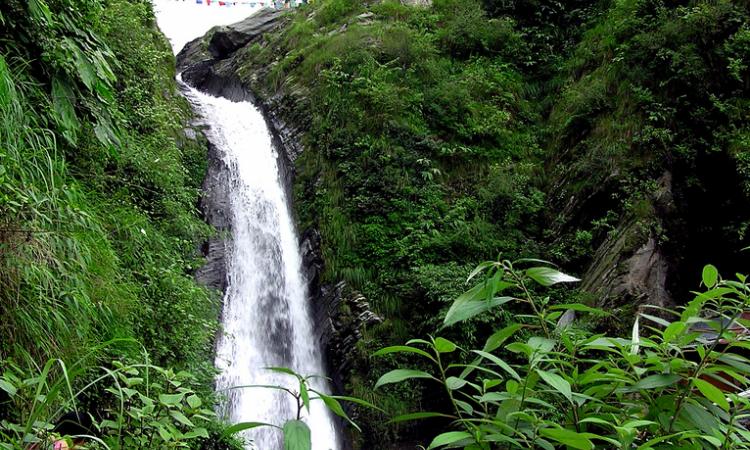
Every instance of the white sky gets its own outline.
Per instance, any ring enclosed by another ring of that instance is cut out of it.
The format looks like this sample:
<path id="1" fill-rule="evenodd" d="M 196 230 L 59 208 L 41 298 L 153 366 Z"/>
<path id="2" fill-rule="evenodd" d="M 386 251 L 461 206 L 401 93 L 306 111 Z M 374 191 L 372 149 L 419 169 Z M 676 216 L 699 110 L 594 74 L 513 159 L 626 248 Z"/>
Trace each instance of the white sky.
<path id="1" fill-rule="evenodd" d="M 203 4 L 196 4 L 195 0 L 152 0 L 156 14 L 158 24 L 163 33 L 170 39 L 175 54 L 179 52 L 186 43 L 202 35 L 214 26 L 231 24 L 242 20 L 260 8 L 259 6 L 252 7 L 248 5 L 237 5 L 229 7 L 218 5 L 218 0 L 212 0 L 210 7 L 203 0 Z"/>

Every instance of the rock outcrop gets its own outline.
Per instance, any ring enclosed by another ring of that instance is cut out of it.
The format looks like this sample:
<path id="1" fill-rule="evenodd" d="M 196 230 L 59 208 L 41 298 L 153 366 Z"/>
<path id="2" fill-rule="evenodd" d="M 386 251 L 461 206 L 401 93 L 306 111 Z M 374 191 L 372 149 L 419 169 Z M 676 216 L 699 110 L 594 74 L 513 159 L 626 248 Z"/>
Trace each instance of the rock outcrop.
<path id="1" fill-rule="evenodd" d="M 598 247 L 588 268 L 582 277 L 581 290 L 592 297 L 596 306 L 609 311 L 614 311 L 624 307 L 629 311 L 633 311 L 645 304 L 661 307 L 671 307 L 674 303 L 668 287 L 668 279 L 672 265 L 666 251 L 661 246 L 654 230 L 663 228 L 665 222 L 673 211 L 672 174 L 666 171 L 658 181 L 658 188 L 650 200 L 653 207 L 653 213 L 647 218 L 638 218 L 629 213 L 620 218 L 619 224 Z M 565 325 L 576 318 L 572 310 L 566 312 L 558 325 Z M 622 323 L 628 327 L 631 318 Z"/>
<path id="2" fill-rule="evenodd" d="M 228 171 L 218 148 L 208 143 L 208 165 L 207 172 L 202 185 L 202 194 L 200 204 L 200 211 L 205 221 L 217 230 L 217 234 L 213 236 L 204 244 L 203 253 L 206 258 L 206 263 L 196 271 L 196 279 L 201 283 L 209 287 L 223 292 L 227 286 L 226 244 L 227 234 L 231 229 L 231 217 L 229 212 Z"/>
<path id="3" fill-rule="evenodd" d="M 231 228 L 231 217 L 229 205 L 229 193 L 228 172 L 221 149 L 211 144 L 202 132 L 207 125 L 199 117 L 183 131 L 184 139 L 196 141 L 207 149 L 207 169 L 202 183 L 199 210 L 203 220 L 217 230 L 216 234 L 210 237 L 203 245 L 201 250 L 206 259 L 205 264 L 195 271 L 195 277 L 198 282 L 206 286 L 223 292 L 227 284 L 226 249 L 226 237 Z"/>
<path id="4" fill-rule="evenodd" d="M 615 302 L 638 306 L 647 300 L 649 304 L 664 307 L 672 305 L 672 301 L 667 285 L 668 272 L 670 265 L 664 251 L 660 246 L 653 230 L 660 227 L 673 208 L 671 173 L 665 172 L 659 180 L 659 187 L 651 201 L 655 208 L 649 224 L 628 215 L 623 218 L 620 225 L 599 247 L 588 270 L 583 277 L 582 289 L 601 300 L 599 307 L 613 307 Z"/>

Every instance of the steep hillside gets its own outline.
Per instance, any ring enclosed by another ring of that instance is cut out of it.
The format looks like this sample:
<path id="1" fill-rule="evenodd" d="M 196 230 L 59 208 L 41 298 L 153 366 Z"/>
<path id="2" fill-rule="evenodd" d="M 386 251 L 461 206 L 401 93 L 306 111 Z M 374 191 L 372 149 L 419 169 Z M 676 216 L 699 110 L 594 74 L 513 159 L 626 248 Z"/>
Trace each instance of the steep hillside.
<path id="1" fill-rule="evenodd" d="M 201 263 L 198 247 L 212 231 L 199 218 L 197 202 L 206 164 L 206 145 L 201 135 L 188 127 L 192 116 L 174 81 L 174 60 L 166 40 L 156 28 L 149 1 L 17 1 L 4 2 L 0 18 L 0 244 L 0 448 L 23 448 L 50 432 L 45 423 L 55 421 L 61 412 L 76 408 L 94 416 L 100 427 L 91 431 L 113 447 L 162 448 L 156 432 L 171 443 L 184 440 L 185 423 L 169 416 L 167 406 L 189 417 L 213 412 L 183 402 L 193 386 L 204 395 L 212 393 L 212 345 L 217 326 L 218 296 L 197 284 L 191 274 Z M 116 425 L 126 412 L 115 407 L 127 395 L 126 410 L 151 403 L 150 413 L 139 409 L 139 414 L 156 422 L 138 427 Z M 180 399 L 153 409 L 161 394 L 183 388 Z M 207 435 L 204 427 L 191 437 Z M 196 371 L 195 379 L 181 369 Z M 168 367 L 167 371 L 143 363 Z M 145 387 L 142 376 L 153 383 Z"/>

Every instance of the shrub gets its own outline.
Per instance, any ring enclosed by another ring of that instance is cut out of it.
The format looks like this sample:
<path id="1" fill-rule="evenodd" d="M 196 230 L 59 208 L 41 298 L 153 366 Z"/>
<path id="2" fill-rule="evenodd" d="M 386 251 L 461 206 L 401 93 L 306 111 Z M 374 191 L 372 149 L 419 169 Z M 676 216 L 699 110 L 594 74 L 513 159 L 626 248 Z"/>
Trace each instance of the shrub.
<path id="1" fill-rule="evenodd" d="M 466 449 L 515 448 L 692 448 L 748 448 L 750 435 L 744 422 L 750 402 L 741 393 L 750 382 L 750 360 L 745 356 L 748 344 L 746 305 L 750 299 L 750 287 L 742 274 L 735 280 L 721 280 L 714 266 L 705 266 L 702 279 L 706 291 L 698 292 L 686 306 L 674 311 L 647 307 L 635 319 L 632 335 L 628 338 L 589 333 L 564 319 L 571 311 L 602 316 L 608 313 L 582 304 L 552 305 L 530 292 L 531 284 L 545 286 L 577 280 L 548 266 L 519 269 L 527 262 L 484 262 L 471 273 L 470 279 L 484 271 L 485 279 L 456 299 L 444 318 L 444 328 L 505 304 L 519 303 L 527 312 L 516 316 L 517 321 L 495 332 L 481 349 L 465 350 L 445 338 L 413 339 L 405 345 L 384 348 L 375 354 L 408 353 L 433 366 L 432 372 L 402 368 L 385 373 L 375 387 L 416 379 L 430 380 L 443 389 L 452 406 L 452 412 L 418 412 L 393 418 L 393 422 L 434 418 L 451 419 L 454 429 L 436 436 L 428 448 L 461 447 Z M 527 331 L 528 337 L 518 338 L 521 330 Z M 468 357 L 468 363 L 458 356 Z"/>

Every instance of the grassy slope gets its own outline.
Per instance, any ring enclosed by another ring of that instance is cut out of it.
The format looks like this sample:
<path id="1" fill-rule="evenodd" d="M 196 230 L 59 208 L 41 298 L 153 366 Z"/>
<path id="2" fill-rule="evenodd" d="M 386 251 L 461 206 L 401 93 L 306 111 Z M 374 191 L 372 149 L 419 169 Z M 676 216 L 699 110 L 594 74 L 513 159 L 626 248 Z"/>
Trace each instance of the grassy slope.
<path id="1" fill-rule="evenodd" d="M 367 7 L 356 2 L 330 1 L 295 15 L 284 32 L 268 37 L 266 43 L 246 48 L 242 74 L 261 95 L 271 96 L 278 90 L 307 95 L 296 104 L 310 120 L 305 137 L 306 150 L 297 162 L 296 204 L 302 227 L 314 226 L 321 230 L 328 280 L 343 279 L 363 291 L 376 311 L 388 320 L 368 333 L 357 357 L 364 366 L 355 369 L 349 382 L 350 391 L 403 413 L 425 398 L 417 388 L 376 394 L 370 389 L 380 371 L 369 371 L 368 355 L 384 343 L 398 342 L 436 330 L 440 313 L 463 288 L 462 281 L 475 262 L 496 257 L 500 251 L 507 257 L 540 255 L 538 222 L 545 198 L 532 182 L 540 167 L 541 150 L 535 134 L 540 115 L 519 61 L 529 61 L 530 48 L 509 18 L 489 19 L 477 2 L 440 1 L 431 9 L 414 9 L 389 1 Z M 447 333 L 463 343 L 477 342 L 503 314 L 495 313 Z M 363 448 L 377 448 L 404 429 L 383 423 L 378 417 L 360 418 L 370 428 Z M 441 402 L 439 394 L 427 403 Z"/>
<path id="2" fill-rule="evenodd" d="M 290 95 L 299 115 L 307 118 L 304 153 L 298 162 L 296 201 L 302 225 L 321 229 L 329 279 L 343 279 L 364 292 L 385 323 L 370 331 L 361 345 L 362 366 L 352 372 L 349 389 L 402 413 L 422 402 L 422 411 L 441 399 L 409 388 L 372 395 L 369 387 L 384 368 L 373 369 L 367 355 L 375 348 L 436 331 L 440 310 L 462 290 L 462 280 L 476 261 L 496 257 L 543 256 L 583 274 L 596 249 L 625 218 L 635 217 L 644 233 L 653 235 L 675 263 L 670 286 L 676 294 L 694 288 L 691 277 L 707 261 L 739 269 L 738 249 L 747 243 L 747 191 L 739 188 L 747 183 L 747 7 L 736 3 L 633 1 L 611 3 L 572 2 L 566 6 L 551 2 L 484 2 L 439 0 L 429 9 L 411 9 L 391 0 L 368 5 L 348 0 L 329 0 L 298 11 L 283 30 L 244 50 L 242 75 L 261 95 L 270 97 L 280 92 Z M 503 319 L 495 313 L 459 329 L 442 332 L 467 345 L 478 340 Z M 364 448 L 379 448 L 404 429 L 378 425 L 379 418 L 368 417 Z M 664 171 L 672 173 L 674 201 L 665 212 L 653 199 Z M 569 214 L 561 215 L 570 196 L 582 199 Z M 569 297 L 570 292 L 557 292 L 552 299 Z"/>
<path id="3" fill-rule="evenodd" d="M 583 200 L 576 205 L 576 217 L 568 217 L 558 242 L 569 240 L 574 233 L 589 232 L 595 245 L 601 242 L 623 216 L 629 214 L 654 236 L 674 263 L 668 286 L 678 300 L 695 286 L 693 277 L 707 261 L 713 261 L 728 273 L 743 269 L 743 260 L 738 250 L 748 245 L 747 229 L 750 217 L 746 207 L 748 200 L 748 103 L 750 96 L 748 81 L 748 7 L 734 2 L 689 2 L 629 1 L 619 2 L 585 35 L 566 65 L 566 86 L 556 98 L 549 122 L 550 133 L 547 145 L 553 158 L 548 166 L 549 183 L 559 187 L 550 203 L 560 205 L 573 196 Z M 658 181 L 666 173 L 671 175 L 672 198 L 667 203 L 654 200 L 660 188 Z"/>

